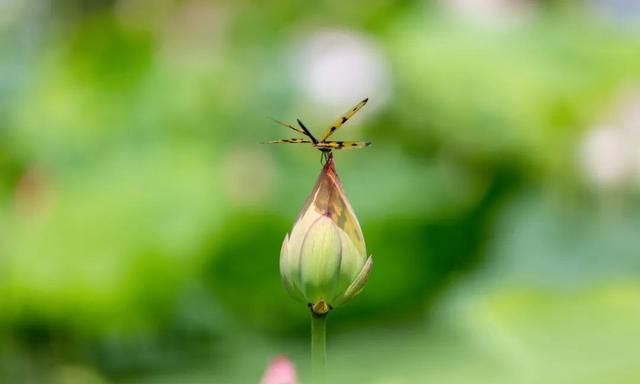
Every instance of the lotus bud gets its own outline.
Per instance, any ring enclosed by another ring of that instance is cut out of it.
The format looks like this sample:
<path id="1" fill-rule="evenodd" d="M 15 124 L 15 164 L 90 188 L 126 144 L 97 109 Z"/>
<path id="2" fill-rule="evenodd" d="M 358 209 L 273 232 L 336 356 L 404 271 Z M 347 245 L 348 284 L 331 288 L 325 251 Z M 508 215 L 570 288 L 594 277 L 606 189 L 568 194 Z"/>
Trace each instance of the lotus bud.
<path id="1" fill-rule="evenodd" d="M 298 380 L 295 365 L 285 356 L 277 356 L 270 363 L 259 384 L 298 384 Z"/>
<path id="2" fill-rule="evenodd" d="M 361 292 L 368 278 L 372 263 L 371 256 L 367 257 L 365 243 L 360 226 L 351 206 L 347 199 L 335 169 L 333 159 L 329 157 L 310 195 L 304 205 L 290 233 L 285 238 L 282 245 L 280 259 L 280 270 L 283 283 L 288 292 L 295 298 L 308 304 L 314 313 L 320 315 L 326 314 L 330 309 L 345 303 Z"/>

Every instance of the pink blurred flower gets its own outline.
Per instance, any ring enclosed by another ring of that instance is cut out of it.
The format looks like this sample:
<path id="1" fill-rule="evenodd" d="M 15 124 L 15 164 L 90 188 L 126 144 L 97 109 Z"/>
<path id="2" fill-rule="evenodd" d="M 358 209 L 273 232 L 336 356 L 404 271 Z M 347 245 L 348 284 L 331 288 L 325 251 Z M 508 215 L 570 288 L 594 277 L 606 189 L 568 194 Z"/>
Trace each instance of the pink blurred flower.
<path id="1" fill-rule="evenodd" d="M 278 356 L 272 359 L 267 369 L 260 382 L 260 384 L 298 384 L 298 381 L 295 366 L 286 356 Z"/>

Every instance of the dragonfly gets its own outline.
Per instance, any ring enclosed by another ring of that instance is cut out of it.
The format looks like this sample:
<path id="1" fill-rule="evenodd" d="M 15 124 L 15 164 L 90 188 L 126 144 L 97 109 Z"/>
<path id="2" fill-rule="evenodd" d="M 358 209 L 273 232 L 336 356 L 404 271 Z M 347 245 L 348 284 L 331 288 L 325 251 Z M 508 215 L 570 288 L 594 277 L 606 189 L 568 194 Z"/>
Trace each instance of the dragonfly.
<path id="1" fill-rule="evenodd" d="M 294 138 L 275 140 L 264 142 L 267 144 L 302 144 L 306 143 L 310 144 L 322 153 L 321 162 L 326 162 L 332 155 L 332 150 L 349 149 L 356 149 L 368 147 L 372 143 L 369 141 L 335 141 L 327 140 L 368 102 L 368 98 L 365 98 L 332 123 L 323 134 L 319 140 L 313 135 L 300 119 L 296 119 L 299 128 L 292 125 L 274 119 L 275 122 L 303 135 L 307 138 Z"/>

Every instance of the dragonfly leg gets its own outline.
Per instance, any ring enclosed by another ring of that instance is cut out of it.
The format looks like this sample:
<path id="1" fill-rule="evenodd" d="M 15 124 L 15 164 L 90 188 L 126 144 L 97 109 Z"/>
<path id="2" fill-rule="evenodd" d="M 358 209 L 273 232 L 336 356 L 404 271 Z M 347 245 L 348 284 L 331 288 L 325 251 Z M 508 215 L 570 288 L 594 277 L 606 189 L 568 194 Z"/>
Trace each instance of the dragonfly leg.
<path id="1" fill-rule="evenodd" d="M 321 164 L 324 165 L 330 160 L 333 158 L 333 155 L 331 151 L 322 151 L 321 154 Z"/>

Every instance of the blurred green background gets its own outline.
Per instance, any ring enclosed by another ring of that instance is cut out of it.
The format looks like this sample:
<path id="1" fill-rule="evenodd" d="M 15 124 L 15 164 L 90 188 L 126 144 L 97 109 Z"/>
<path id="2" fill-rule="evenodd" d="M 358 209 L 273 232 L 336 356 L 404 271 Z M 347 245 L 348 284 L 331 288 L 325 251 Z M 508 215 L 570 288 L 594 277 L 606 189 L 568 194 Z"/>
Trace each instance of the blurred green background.
<path id="1" fill-rule="evenodd" d="M 329 317 L 329 362 L 333 383 L 640 383 L 640 5 L 628 0 L 569 1 L 481 0 L 326 2 L 169 0 L 0 0 L 0 383 L 257 383 L 271 358 L 285 353 L 297 366 L 303 382 L 308 382 L 308 310 L 287 296 L 279 281 L 278 260 L 280 245 L 320 171 L 319 153 L 306 146 L 265 146 L 260 141 L 289 137 L 291 132 L 271 122 L 270 117 L 292 122 L 299 116 L 316 134 L 364 96 L 371 102 L 335 136 L 344 139 L 369 139 L 375 143 L 369 149 L 336 153 L 337 168 L 363 230 L 374 264 L 368 287 L 352 302 Z"/>

